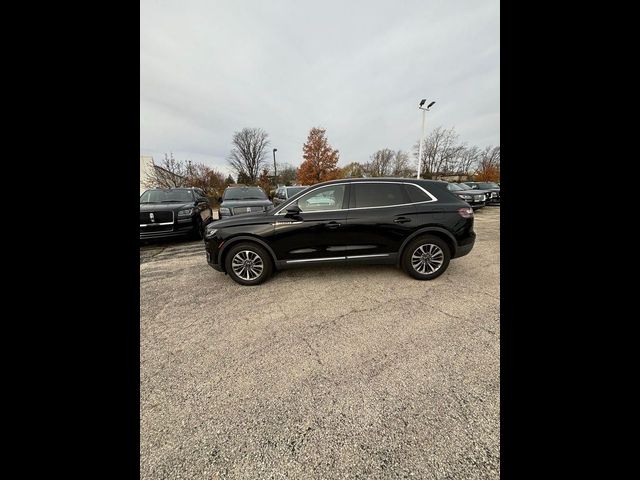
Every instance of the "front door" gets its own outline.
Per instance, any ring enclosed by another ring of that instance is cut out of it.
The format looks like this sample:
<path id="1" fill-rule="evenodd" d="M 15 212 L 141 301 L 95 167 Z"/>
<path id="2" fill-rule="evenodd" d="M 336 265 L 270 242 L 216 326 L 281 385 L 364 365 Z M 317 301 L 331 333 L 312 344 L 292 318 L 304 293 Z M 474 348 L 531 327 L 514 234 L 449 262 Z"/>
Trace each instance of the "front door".
<path id="1" fill-rule="evenodd" d="M 283 215 L 276 215 L 277 220 L 274 225 L 274 234 L 270 243 L 278 259 L 285 261 L 289 264 L 306 263 L 340 262 L 345 260 L 346 225 L 348 198 L 348 184 L 335 184 L 315 189 L 298 199 L 297 204 L 301 211 L 299 215 L 295 217 Z"/>

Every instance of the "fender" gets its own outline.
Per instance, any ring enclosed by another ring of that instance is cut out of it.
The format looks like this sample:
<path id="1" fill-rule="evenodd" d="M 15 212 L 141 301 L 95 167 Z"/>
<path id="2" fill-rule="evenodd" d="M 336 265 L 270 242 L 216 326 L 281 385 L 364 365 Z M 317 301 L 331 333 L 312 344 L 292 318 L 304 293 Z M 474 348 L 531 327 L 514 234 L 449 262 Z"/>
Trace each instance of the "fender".
<path id="1" fill-rule="evenodd" d="M 429 226 L 430 227 L 425 227 L 418 230 L 405 239 L 400 248 L 398 252 L 398 261 L 399 263 L 402 257 L 402 253 L 407 244 L 419 235 L 426 233 L 433 232 L 443 233 L 451 240 L 453 247 L 451 254 L 451 258 L 454 258 L 457 248 L 457 241 L 453 235 L 446 229 L 441 227 Z"/>
<path id="2" fill-rule="evenodd" d="M 218 254 L 218 264 L 224 268 L 222 261 L 222 257 L 224 253 L 228 248 L 230 246 L 241 241 L 246 240 L 252 241 L 257 243 L 264 247 L 270 254 L 275 265 L 277 260 L 276 256 L 274 252 L 268 244 L 259 238 L 248 235 L 241 235 L 232 238 L 225 242 L 225 244 Z"/>

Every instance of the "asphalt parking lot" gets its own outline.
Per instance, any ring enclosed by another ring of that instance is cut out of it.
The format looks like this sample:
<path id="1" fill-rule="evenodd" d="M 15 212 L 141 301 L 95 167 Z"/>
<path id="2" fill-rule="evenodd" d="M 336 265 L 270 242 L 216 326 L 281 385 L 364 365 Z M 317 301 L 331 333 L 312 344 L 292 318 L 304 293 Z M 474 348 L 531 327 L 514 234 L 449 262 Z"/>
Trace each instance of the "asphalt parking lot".
<path id="1" fill-rule="evenodd" d="M 446 273 L 431 282 L 418 282 L 392 266 L 311 267 L 278 272 L 266 284 L 244 288 L 207 265 L 202 242 L 168 242 L 140 247 L 140 370 L 141 378 L 140 469 L 141 479 L 318 479 L 357 478 L 498 479 L 500 471 L 499 379 L 500 207 L 486 207 L 475 214 L 476 245 L 469 255 L 452 261 Z"/>

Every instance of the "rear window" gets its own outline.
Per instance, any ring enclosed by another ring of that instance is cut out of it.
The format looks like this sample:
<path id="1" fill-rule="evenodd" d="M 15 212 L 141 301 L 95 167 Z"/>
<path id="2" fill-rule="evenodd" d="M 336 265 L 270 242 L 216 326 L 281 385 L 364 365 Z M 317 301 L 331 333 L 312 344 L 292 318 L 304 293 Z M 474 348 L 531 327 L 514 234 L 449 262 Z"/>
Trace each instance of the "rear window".
<path id="1" fill-rule="evenodd" d="M 355 194 L 355 208 L 378 207 L 388 206 L 411 203 L 402 183 L 352 183 L 352 190 Z"/>

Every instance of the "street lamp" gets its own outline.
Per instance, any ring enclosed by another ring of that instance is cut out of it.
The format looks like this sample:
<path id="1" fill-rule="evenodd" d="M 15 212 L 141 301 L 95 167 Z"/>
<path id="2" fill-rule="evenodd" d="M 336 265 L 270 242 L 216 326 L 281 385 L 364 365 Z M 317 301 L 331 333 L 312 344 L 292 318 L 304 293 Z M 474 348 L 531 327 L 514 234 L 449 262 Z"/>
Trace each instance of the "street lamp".
<path id="1" fill-rule="evenodd" d="M 422 123 L 422 134 L 419 147 L 419 159 L 418 164 L 417 179 L 420 179 L 421 166 L 425 129 L 425 121 L 426 111 L 429 111 L 430 107 L 434 105 L 436 101 L 432 101 L 425 109 L 423 106 L 427 99 L 422 99 L 419 105 L 419 109 L 423 110 Z"/>
<path id="2" fill-rule="evenodd" d="M 275 152 L 277 151 L 277 147 L 273 149 L 274 168 L 274 182 L 277 189 L 277 172 L 276 161 L 276 157 Z"/>

